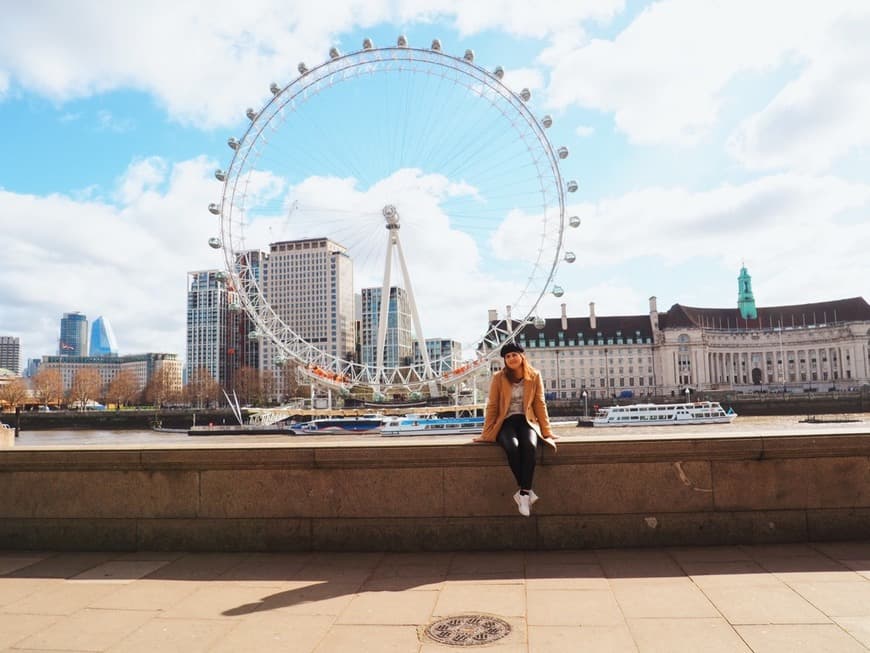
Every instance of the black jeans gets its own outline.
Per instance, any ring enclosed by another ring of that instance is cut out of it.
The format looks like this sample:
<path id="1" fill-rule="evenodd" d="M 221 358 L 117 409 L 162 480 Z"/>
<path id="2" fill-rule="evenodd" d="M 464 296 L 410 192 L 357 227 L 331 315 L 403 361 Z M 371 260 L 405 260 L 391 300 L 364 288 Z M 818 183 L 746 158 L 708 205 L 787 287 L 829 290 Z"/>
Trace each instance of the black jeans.
<path id="1" fill-rule="evenodd" d="M 537 435 L 526 420 L 524 415 L 510 415 L 503 424 L 497 437 L 497 441 L 505 450 L 508 462 L 519 487 L 524 490 L 531 490 L 536 461 Z"/>

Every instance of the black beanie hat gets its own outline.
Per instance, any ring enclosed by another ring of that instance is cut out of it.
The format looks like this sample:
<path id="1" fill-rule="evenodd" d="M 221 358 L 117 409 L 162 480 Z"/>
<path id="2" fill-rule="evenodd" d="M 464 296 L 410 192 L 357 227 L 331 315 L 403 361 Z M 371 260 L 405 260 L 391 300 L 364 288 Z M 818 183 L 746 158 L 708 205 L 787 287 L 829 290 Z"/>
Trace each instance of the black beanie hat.
<path id="1" fill-rule="evenodd" d="M 524 348 L 521 346 L 513 342 L 508 342 L 501 348 L 500 353 L 502 357 L 506 356 L 508 353 L 515 352 L 520 354 L 524 353 Z"/>

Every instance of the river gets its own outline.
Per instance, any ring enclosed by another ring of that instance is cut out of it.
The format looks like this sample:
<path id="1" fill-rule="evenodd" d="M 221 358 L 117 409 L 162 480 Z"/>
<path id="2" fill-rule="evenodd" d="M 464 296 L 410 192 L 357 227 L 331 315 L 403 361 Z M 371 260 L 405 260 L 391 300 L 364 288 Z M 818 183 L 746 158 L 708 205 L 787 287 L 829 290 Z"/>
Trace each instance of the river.
<path id="1" fill-rule="evenodd" d="M 469 436 L 414 436 L 383 438 L 378 434 L 305 435 L 301 436 L 273 435 L 200 436 L 192 437 L 183 432 L 157 432 L 149 430 L 57 430 L 22 431 L 15 440 L 15 447 L 106 448 L 215 447 L 246 445 L 297 445 L 359 442 L 372 440 L 397 444 L 412 442 L 460 442 L 470 440 Z M 625 439 L 676 439 L 688 437 L 752 437 L 786 435 L 823 435 L 864 432 L 870 435 L 870 413 L 819 416 L 821 419 L 858 420 L 853 422 L 801 423 L 802 416 L 737 417 L 731 424 L 696 426 L 648 426 L 617 428 L 578 428 L 575 422 L 554 422 L 554 431 L 565 441 Z"/>

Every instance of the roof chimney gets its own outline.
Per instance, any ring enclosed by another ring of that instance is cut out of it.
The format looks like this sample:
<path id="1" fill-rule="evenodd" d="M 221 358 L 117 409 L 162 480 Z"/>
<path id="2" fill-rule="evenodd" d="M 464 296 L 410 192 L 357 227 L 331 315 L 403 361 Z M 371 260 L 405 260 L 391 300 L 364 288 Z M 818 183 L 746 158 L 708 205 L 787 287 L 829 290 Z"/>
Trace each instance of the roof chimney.
<path id="1" fill-rule="evenodd" d="M 506 314 L 505 321 L 506 319 L 507 329 L 512 332 L 512 325 L 511 306 L 507 304 L 506 309 Z"/>
<path id="2" fill-rule="evenodd" d="M 497 321 L 497 310 L 495 309 L 489 309 L 488 312 L 488 321 L 491 323 Z"/>
<path id="3" fill-rule="evenodd" d="M 589 314 L 590 326 L 593 330 L 597 328 L 597 319 L 595 313 L 595 303 L 590 301 L 589 306 Z"/>
<path id="4" fill-rule="evenodd" d="M 567 324 L 566 303 L 561 303 L 561 327 L 563 331 L 566 331 L 568 327 Z"/>

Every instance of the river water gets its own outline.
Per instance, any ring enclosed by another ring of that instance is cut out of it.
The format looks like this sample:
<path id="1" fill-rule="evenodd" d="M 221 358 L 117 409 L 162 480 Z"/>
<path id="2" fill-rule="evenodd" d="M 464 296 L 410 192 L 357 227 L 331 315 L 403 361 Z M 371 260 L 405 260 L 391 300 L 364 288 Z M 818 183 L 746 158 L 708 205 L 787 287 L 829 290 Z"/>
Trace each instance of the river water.
<path id="1" fill-rule="evenodd" d="M 43 430 L 39 431 L 22 431 L 15 440 L 15 447 L 102 448 L 114 448 L 207 447 L 277 445 L 305 446 L 311 444 L 382 442 L 405 444 L 416 441 L 422 443 L 462 442 L 470 440 L 469 435 L 447 436 L 413 436 L 384 438 L 378 434 L 305 435 L 301 436 L 273 435 L 189 436 L 184 432 L 158 432 L 147 430 Z M 677 439 L 689 437 L 750 437 L 796 435 L 829 435 L 851 433 L 862 433 L 870 435 L 870 413 L 819 416 L 819 419 L 857 420 L 853 422 L 802 423 L 803 416 L 738 417 L 730 424 L 695 426 L 648 426 L 617 428 L 601 428 L 577 427 L 575 421 L 554 423 L 554 431 L 565 441 L 628 439 Z"/>

